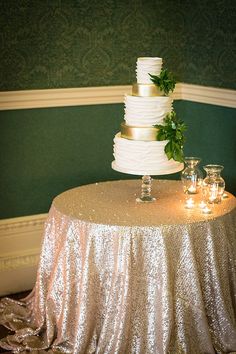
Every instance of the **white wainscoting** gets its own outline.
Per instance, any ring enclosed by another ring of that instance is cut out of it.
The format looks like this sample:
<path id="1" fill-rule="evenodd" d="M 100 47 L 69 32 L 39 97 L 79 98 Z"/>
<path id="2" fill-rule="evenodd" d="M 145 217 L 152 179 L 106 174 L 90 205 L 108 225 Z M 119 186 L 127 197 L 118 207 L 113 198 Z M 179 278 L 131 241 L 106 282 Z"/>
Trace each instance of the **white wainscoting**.
<path id="1" fill-rule="evenodd" d="M 30 109 L 34 108 L 57 107 L 88 105 L 123 103 L 124 99 L 124 94 L 131 93 L 132 87 L 131 85 L 124 85 L 122 86 L 90 87 L 82 88 L 49 89 L 41 90 L 32 90 L 16 91 L 0 92 L 0 110 Z M 181 83 L 178 83 L 172 97 L 176 100 L 183 100 L 218 105 L 228 107 L 236 108 L 236 90 L 232 90 Z"/>
<path id="2" fill-rule="evenodd" d="M 38 263 L 45 221 L 48 214 L 41 214 L 36 215 L 0 220 L 0 296 L 32 289 L 35 282 Z"/>

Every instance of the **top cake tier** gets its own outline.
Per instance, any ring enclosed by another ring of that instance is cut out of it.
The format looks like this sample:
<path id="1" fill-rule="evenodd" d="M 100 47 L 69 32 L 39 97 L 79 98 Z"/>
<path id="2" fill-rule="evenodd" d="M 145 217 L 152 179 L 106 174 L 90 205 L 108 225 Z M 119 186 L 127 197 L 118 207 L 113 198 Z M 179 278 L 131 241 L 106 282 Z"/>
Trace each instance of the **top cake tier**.
<path id="1" fill-rule="evenodd" d="M 137 59 L 136 76 L 138 85 L 139 84 L 152 84 L 149 73 L 150 74 L 158 76 L 159 76 L 161 71 L 162 65 L 162 58 L 156 57 L 141 57 Z"/>

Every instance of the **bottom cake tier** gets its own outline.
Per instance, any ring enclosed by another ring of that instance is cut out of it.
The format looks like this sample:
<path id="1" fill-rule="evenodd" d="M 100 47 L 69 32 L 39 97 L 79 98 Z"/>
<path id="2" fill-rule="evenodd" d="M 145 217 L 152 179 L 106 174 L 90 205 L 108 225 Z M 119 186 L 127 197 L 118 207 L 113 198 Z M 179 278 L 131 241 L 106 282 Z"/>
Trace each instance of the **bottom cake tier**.
<path id="1" fill-rule="evenodd" d="M 184 164 L 176 161 L 172 159 L 169 161 L 164 151 L 165 146 L 168 141 L 143 141 L 131 140 L 122 138 L 120 133 L 117 133 L 114 139 L 114 156 L 115 160 L 112 162 L 112 168 L 117 171 L 129 174 L 140 175 L 162 175 L 175 173 L 180 171 L 184 168 Z"/>

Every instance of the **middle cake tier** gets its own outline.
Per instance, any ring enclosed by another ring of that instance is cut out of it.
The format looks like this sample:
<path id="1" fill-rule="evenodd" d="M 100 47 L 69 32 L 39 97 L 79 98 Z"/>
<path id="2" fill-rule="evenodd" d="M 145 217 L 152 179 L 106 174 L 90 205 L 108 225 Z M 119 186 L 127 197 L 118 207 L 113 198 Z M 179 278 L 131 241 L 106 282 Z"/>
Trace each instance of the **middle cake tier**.
<path id="1" fill-rule="evenodd" d="M 152 126 L 156 124 L 161 124 L 167 113 L 172 112 L 172 107 L 173 99 L 170 97 L 159 96 L 149 97 L 134 96 L 130 95 L 126 95 L 124 103 L 125 103 L 125 112 L 124 119 L 127 125 L 132 126 Z"/>

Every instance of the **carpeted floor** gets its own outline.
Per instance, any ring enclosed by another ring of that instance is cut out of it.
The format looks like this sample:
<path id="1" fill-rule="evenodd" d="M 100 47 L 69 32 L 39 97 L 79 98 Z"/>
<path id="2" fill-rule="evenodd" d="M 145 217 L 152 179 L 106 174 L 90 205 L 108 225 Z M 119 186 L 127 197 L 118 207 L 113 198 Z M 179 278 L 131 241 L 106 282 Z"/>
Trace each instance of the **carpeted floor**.
<path id="1" fill-rule="evenodd" d="M 16 299 L 20 299 L 26 297 L 30 292 L 31 291 L 27 291 L 25 292 L 19 293 L 7 296 L 7 297 Z M 0 325 L 0 338 L 2 338 L 12 333 L 11 331 Z M 12 353 L 10 351 L 6 351 L 5 349 L 0 348 L 0 352 L 1 354 L 5 353 L 8 354 Z"/>

